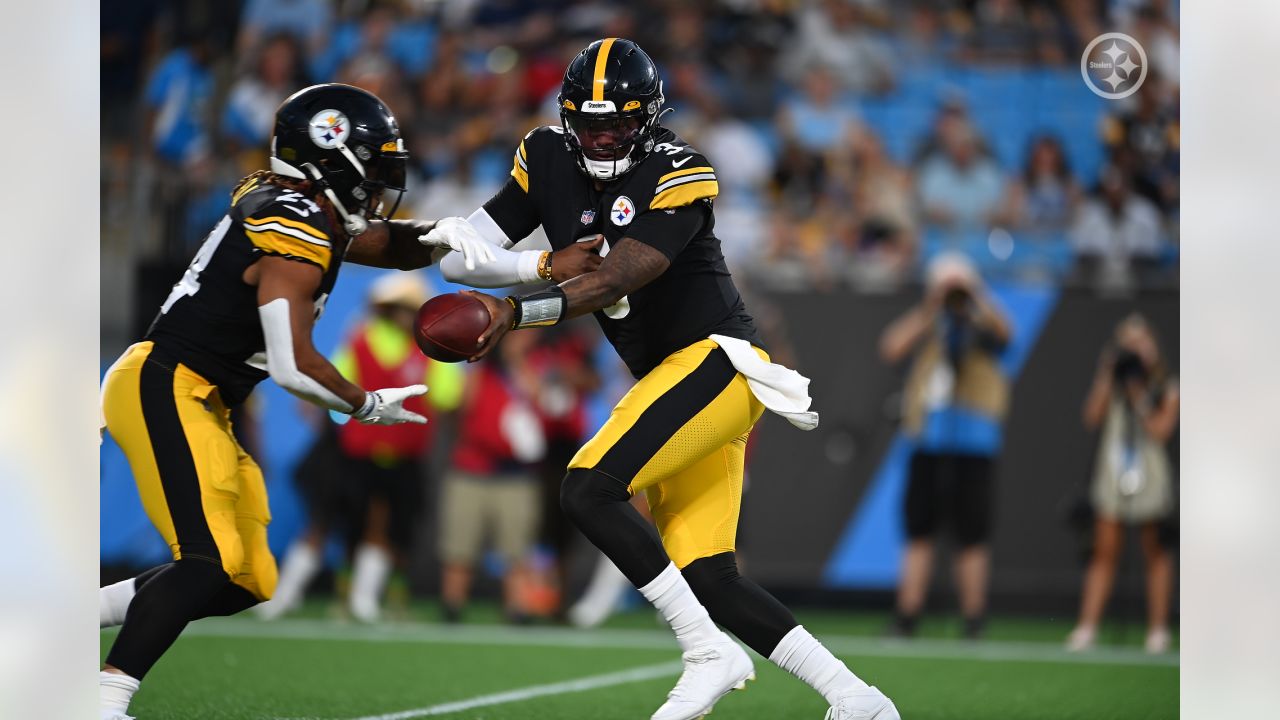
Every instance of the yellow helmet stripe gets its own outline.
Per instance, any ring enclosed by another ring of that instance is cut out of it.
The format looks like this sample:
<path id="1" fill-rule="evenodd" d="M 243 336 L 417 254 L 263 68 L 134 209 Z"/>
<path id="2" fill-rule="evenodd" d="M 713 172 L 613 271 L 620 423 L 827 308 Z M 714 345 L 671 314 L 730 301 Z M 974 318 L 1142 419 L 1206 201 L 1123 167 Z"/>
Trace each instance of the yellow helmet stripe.
<path id="1" fill-rule="evenodd" d="M 594 70 L 594 80 L 593 84 L 592 97 L 593 101 L 600 101 L 604 100 L 604 94 L 605 74 L 606 64 L 611 47 L 616 39 L 611 37 L 603 40 L 597 54 Z"/>

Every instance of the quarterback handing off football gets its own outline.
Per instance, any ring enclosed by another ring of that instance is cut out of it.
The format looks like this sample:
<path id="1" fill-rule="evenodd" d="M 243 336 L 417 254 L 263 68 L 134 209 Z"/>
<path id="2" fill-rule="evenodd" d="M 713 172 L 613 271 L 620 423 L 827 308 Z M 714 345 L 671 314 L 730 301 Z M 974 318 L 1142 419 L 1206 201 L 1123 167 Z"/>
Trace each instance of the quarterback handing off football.
<path id="1" fill-rule="evenodd" d="M 418 312 L 415 327 L 415 339 L 420 349 L 427 357 L 443 362 L 455 363 L 466 360 L 476 354 L 476 342 L 490 324 L 490 314 L 482 302 L 462 292 L 435 296 L 422 305 Z"/>

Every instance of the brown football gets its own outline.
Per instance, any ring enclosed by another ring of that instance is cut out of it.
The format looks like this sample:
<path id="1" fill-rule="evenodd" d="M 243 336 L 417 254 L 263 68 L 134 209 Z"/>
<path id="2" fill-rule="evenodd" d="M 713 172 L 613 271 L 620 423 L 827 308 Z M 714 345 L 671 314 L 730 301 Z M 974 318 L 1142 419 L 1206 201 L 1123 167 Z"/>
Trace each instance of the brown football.
<path id="1" fill-rule="evenodd" d="M 417 314 L 415 329 L 415 339 L 420 349 L 426 356 L 439 361 L 452 363 L 466 360 L 476 353 L 478 339 L 490 323 L 490 315 L 484 304 L 473 297 L 459 293 L 437 295 L 422 305 Z"/>

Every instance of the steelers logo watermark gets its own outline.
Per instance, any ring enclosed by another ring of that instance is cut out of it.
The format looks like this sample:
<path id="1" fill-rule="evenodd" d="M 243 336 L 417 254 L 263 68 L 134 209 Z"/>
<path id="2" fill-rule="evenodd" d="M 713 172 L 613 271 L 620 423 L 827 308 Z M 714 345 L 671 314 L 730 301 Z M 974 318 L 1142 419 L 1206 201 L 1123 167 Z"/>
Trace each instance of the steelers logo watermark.
<path id="1" fill-rule="evenodd" d="M 635 208 L 631 200 L 626 196 L 620 196 L 613 204 L 610 213 L 610 218 L 613 223 L 618 226 L 624 226 L 630 223 L 634 218 L 635 212 Z"/>
<path id="2" fill-rule="evenodd" d="M 336 110 L 322 110 L 310 119 L 309 130 L 311 139 L 319 147 L 325 149 L 331 149 L 345 143 L 349 130 L 348 119 L 340 112 Z"/>
<path id="3" fill-rule="evenodd" d="M 1140 88 L 1147 77 L 1148 69 L 1147 57 L 1143 48 L 1134 38 L 1123 33 L 1113 32 L 1099 35 L 1085 49 L 1081 58 L 1081 74 L 1088 88 L 1097 95 L 1106 99 L 1117 100 L 1130 96 Z"/>

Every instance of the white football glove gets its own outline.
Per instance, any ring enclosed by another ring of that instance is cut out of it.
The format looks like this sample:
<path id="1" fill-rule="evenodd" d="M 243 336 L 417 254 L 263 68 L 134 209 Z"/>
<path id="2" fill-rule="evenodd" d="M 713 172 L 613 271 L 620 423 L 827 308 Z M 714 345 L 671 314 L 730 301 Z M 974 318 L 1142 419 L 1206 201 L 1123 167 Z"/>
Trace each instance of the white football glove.
<path id="1" fill-rule="evenodd" d="M 350 414 L 353 418 L 365 424 L 389 425 L 408 422 L 420 424 L 424 424 L 428 421 L 424 416 L 404 409 L 403 404 L 407 399 L 423 395 L 428 391 L 427 385 L 419 384 L 407 387 L 383 389 L 367 392 L 364 405 Z"/>
<path id="2" fill-rule="evenodd" d="M 494 261 L 495 257 L 491 244 L 485 241 L 468 221 L 461 217 L 448 217 L 439 220 L 431 231 L 419 237 L 419 242 L 428 246 L 444 248 L 461 253 L 467 270 L 472 272 L 478 264 L 485 264 Z"/>

